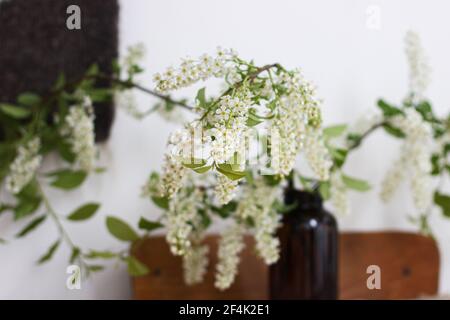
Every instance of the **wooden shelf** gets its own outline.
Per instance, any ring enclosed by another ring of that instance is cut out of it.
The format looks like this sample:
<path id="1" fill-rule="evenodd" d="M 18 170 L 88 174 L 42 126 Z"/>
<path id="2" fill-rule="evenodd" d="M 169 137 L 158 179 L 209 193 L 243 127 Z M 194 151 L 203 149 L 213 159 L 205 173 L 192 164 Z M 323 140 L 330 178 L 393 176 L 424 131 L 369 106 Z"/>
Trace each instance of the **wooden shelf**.
<path id="1" fill-rule="evenodd" d="M 368 233 L 341 233 L 339 241 L 339 299 L 410 299 L 426 296 L 436 295 L 438 289 L 439 269 L 439 252 L 434 240 L 414 233 L 396 232 L 372 232 Z M 230 289 L 222 292 L 214 288 L 214 267 L 216 263 L 217 236 L 208 236 L 206 242 L 210 247 L 210 262 L 205 281 L 201 284 L 193 286 L 186 286 L 183 281 L 181 258 L 172 256 L 164 237 L 155 237 L 144 239 L 136 243 L 132 249 L 133 254 L 152 270 L 149 275 L 132 279 L 134 298 L 141 299 L 268 299 L 268 268 L 254 253 L 253 239 L 248 235 L 245 240 L 246 248 L 241 255 L 240 270 L 235 282 Z M 366 283 L 369 276 L 366 272 L 368 265 L 378 265 L 381 269 L 381 290 L 368 290 Z"/>

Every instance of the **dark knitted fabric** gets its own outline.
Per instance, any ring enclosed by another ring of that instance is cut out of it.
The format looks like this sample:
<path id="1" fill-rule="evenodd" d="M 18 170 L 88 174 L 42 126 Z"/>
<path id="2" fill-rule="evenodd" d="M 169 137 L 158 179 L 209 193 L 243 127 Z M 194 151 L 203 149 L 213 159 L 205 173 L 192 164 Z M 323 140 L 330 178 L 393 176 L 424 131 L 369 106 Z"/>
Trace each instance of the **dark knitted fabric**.
<path id="1" fill-rule="evenodd" d="M 69 81 L 79 78 L 91 64 L 98 63 L 101 70 L 107 73 L 111 73 L 111 62 L 118 56 L 118 16 L 119 8 L 117 0 L 8 0 L 0 2 L 0 102 L 14 102 L 18 94 L 27 91 L 43 93 L 52 86 L 60 73 L 63 71 Z M 109 104 L 100 104 L 95 106 L 96 118 L 96 135 L 98 141 L 103 141 L 108 138 L 114 115 L 114 106 Z M 66 21 L 69 16 L 66 12 L 68 6 L 73 4 L 80 6 L 81 10 L 81 30 L 67 30 Z M 109 84 L 100 82 L 100 87 Z"/>

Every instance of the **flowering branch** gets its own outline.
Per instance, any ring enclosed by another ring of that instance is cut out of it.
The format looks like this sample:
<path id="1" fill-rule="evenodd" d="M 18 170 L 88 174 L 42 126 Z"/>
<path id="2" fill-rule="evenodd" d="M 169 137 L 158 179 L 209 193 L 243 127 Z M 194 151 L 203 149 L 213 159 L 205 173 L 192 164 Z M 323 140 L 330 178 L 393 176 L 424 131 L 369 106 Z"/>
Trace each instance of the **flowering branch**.
<path id="1" fill-rule="evenodd" d="M 143 190 L 143 194 L 164 210 L 162 221 L 167 229 L 167 240 L 173 254 L 182 256 L 186 283 L 193 284 L 201 281 L 207 264 L 204 247 L 201 243 L 204 233 L 212 221 L 211 215 L 216 214 L 223 218 L 230 218 L 232 226 L 224 234 L 219 246 L 219 260 L 215 285 L 222 291 L 230 286 L 236 274 L 242 243 L 239 239 L 247 228 L 255 235 L 256 249 L 260 257 L 268 264 L 276 262 L 279 256 L 279 241 L 275 235 L 280 219 L 279 210 L 283 205 L 278 201 L 285 178 L 291 176 L 296 158 L 299 154 L 305 156 L 317 178 L 327 181 L 332 163 L 322 137 L 320 103 L 316 97 L 314 87 L 304 79 L 299 70 L 288 71 L 277 63 L 257 67 L 252 63 L 242 60 L 231 50 L 219 50 L 216 56 L 204 55 L 197 59 L 184 59 L 178 68 L 168 68 L 164 73 L 155 75 L 156 90 L 164 94 L 214 77 L 223 79 L 228 87 L 218 97 L 207 99 L 204 87 L 198 91 L 196 97 L 196 110 L 201 116 L 194 121 L 184 125 L 185 129 L 178 130 L 170 136 L 162 175 L 153 172 Z M 269 158 L 268 163 L 251 163 L 251 159 L 245 159 L 246 143 L 252 143 L 251 131 L 258 132 L 263 122 L 269 130 L 268 137 L 270 150 L 264 150 Z M 259 174 L 264 170 L 269 172 L 265 175 Z M 265 72 L 269 73 L 266 77 L 261 75 Z"/>

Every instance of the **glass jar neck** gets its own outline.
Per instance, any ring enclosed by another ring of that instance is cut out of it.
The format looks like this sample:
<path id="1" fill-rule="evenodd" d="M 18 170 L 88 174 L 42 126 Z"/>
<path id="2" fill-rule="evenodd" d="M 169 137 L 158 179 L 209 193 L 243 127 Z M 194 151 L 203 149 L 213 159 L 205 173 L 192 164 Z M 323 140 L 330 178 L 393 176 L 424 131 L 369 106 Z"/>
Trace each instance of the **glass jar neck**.
<path id="1" fill-rule="evenodd" d="M 292 209 L 292 211 L 302 212 L 311 211 L 319 212 L 323 211 L 323 202 L 321 197 L 319 193 L 317 192 L 300 191 L 289 187 L 285 189 L 284 201 L 287 206 L 295 205 L 295 208 Z"/>

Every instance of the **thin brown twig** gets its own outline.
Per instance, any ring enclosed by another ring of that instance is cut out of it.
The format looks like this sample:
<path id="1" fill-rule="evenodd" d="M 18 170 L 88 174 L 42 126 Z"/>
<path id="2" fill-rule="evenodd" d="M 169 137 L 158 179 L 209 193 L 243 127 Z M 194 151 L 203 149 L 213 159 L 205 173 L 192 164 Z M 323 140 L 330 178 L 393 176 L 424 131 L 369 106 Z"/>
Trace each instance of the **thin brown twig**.
<path id="1" fill-rule="evenodd" d="M 385 125 L 387 123 L 384 121 L 373 126 L 358 138 L 354 143 L 354 144 L 349 147 L 348 151 L 354 150 L 355 149 L 360 146 L 361 142 L 366 138 L 372 133 L 379 128 Z"/>
<path id="2" fill-rule="evenodd" d="M 111 77 L 101 74 L 98 78 L 117 83 L 128 88 L 134 88 L 138 90 L 151 95 L 172 104 L 177 105 L 191 111 L 195 108 L 182 101 L 173 99 L 170 96 L 161 94 L 155 91 L 142 86 L 136 83 L 130 81 L 122 80 L 117 78 Z"/>

